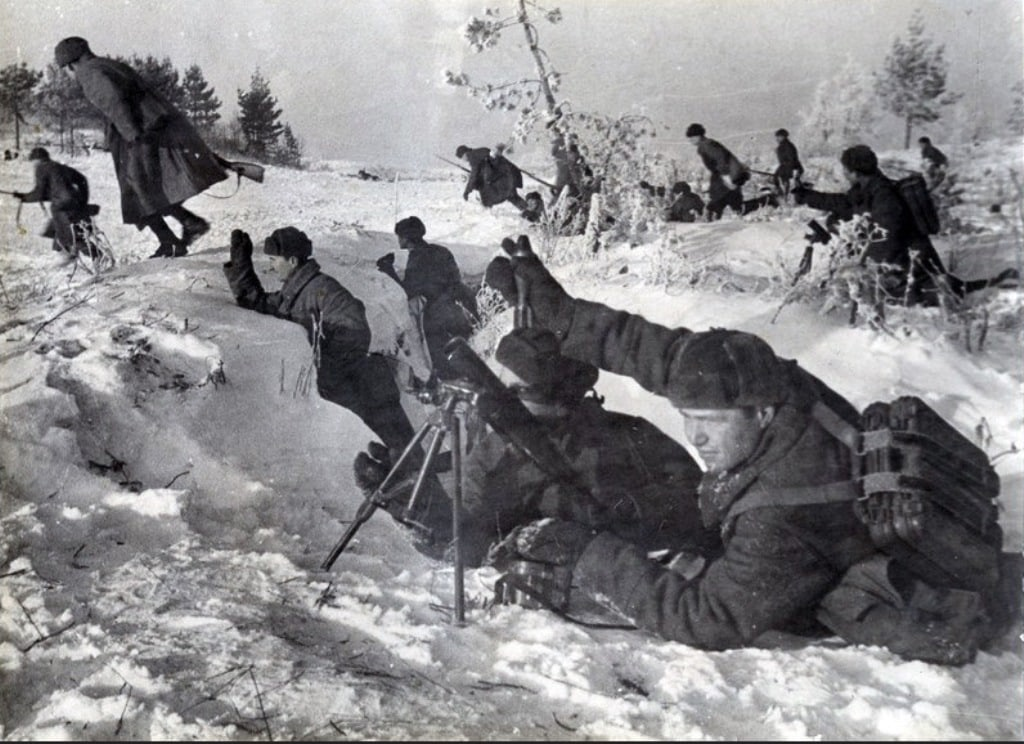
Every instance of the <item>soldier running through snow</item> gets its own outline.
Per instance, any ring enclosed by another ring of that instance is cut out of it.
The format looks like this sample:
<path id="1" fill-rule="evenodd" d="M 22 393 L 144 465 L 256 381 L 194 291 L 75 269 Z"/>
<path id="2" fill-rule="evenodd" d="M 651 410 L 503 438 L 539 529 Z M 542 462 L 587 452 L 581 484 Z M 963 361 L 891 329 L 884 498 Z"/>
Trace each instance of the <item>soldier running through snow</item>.
<path id="1" fill-rule="evenodd" d="M 85 175 L 68 165 L 52 161 L 46 148 L 36 147 L 29 152 L 29 161 L 35 161 L 35 186 L 28 193 L 14 192 L 13 196 L 24 202 L 51 202 L 50 219 L 42 235 L 52 238 L 52 249 L 72 261 L 82 250 L 92 255 L 92 251 L 83 241 L 91 226 L 92 209 L 89 204 L 89 185 Z"/>
<path id="2" fill-rule="evenodd" d="M 730 208 L 738 214 L 742 214 L 744 210 L 742 187 L 750 178 L 750 172 L 726 147 L 717 141 L 707 137 L 705 127 L 697 122 L 688 126 L 686 136 L 696 148 L 697 152 L 710 174 L 707 214 L 711 220 L 719 220 L 726 208 Z"/>
<path id="3" fill-rule="evenodd" d="M 475 191 L 479 193 L 481 204 L 488 208 L 507 201 L 522 211 L 527 207 L 525 201 L 518 193 L 518 189 L 523 187 L 522 172 L 500 152 L 493 156 L 489 147 L 470 148 L 465 145 L 459 145 L 455 153 L 457 158 L 466 160 L 469 165 L 469 172 L 463 194 L 464 200 L 468 200 L 470 194 Z"/>
<path id="4" fill-rule="evenodd" d="M 107 144 L 112 156 L 121 193 L 121 206 L 124 223 L 151 230 L 160 243 L 151 258 L 187 256 L 189 246 L 210 229 L 209 222 L 183 207 L 183 202 L 228 177 L 222 160 L 208 148 L 186 116 L 146 82 L 140 74 L 124 63 L 94 54 L 84 38 L 68 36 L 55 47 L 55 60 L 58 68 L 67 68 L 78 82 L 85 97 L 105 119 Z M 179 238 L 168 226 L 165 216 L 181 222 L 182 233 Z"/>

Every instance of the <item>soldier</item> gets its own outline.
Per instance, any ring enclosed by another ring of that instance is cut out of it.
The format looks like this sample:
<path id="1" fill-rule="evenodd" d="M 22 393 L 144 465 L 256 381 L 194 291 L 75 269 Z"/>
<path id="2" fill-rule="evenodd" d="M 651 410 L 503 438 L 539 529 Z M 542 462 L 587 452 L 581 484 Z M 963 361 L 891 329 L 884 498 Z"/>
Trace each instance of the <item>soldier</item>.
<path id="1" fill-rule="evenodd" d="M 980 604 L 963 603 L 956 593 L 931 592 L 878 553 L 868 531 L 852 509 L 852 450 L 840 437 L 841 430 L 858 422 L 858 412 L 850 403 L 794 361 L 780 358 L 764 340 L 750 333 L 721 329 L 700 332 L 662 326 L 635 315 L 569 296 L 534 255 L 495 259 L 511 269 L 488 271 L 496 277 L 509 273 L 527 286 L 534 323 L 557 334 L 564 355 L 632 378 L 647 390 L 664 397 L 682 415 L 685 434 L 706 467 L 698 490 L 699 508 L 705 527 L 720 530 L 724 552 L 686 576 L 650 561 L 643 549 L 613 534 L 566 520 L 546 519 L 513 532 L 496 553 L 497 564 L 510 559 L 546 562 L 571 572 L 571 590 L 606 603 L 644 629 L 698 648 L 717 650 L 748 646 L 770 629 L 812 635 L 830 630 L 855 643 L 884 644 L 904 657 L 951 664 L 965 663 L 996 632 Z"/>
<path id="2" fill-rule="evenodd" d="M 929 190 L 934 190 L 945 178 L 948 159 L 943 152 L 933 145 L 929 137 L 921 136 L 918 141 L 921 148 L 922 161 Z"/>
<path id="3" fill-rule="evenodd" d="M 743 212 L 743 201 L 742 186 L 750 179 L 750 172 L 725 146 L 715 140 L 707 138 L 705 127 L 697 122 L 689 125 L 685 133 L 690 142 L 697 148 L 697 152 L 710 173 L 708 215 L 713 220 L 719 219 L 726 208 L 730 208 L 739 215 Z"/>
<path id="4" fill-rule="evenodd" d="M 683 222 L 692 223 L 703 217 L 705 204 L 702 198 L 693 192 L 691 186 L 686 181 L 677 181 L 672 188 L 674 199 L 666 211 L 666 220 L 672 222 Z"/>
<path id="5" fill-rule="evenodd" d="M 881 270 L 880 285 L 874 288 L 877 303 L 906 300 L 909 304 L 933 304 L 937 303 L 938 280 L 946 274 L 945 268 L 929 237 L 920 229 L 894 183 L 880 171 L 877 157 L 871 148 L 865 145 L 856 145 L 843 151 L 840 158 L 844 173 L 851 186 L 846 193 L 823 193 L 798 185 L 792 191 L 796 203 L 832 213 L 835 219 L 846 221 L 859 214 L 867 214 L 875 224 L 884 229 L 884 235 L 872 240 L 859 260 L 862 265 L 873 264 Z M 912 277 L 911 286 L 907 287 L 908 274 Z"/>
<path id="6" fill-rule="evenodd" d="M 354 412 L 397 457 L 413 437 L 413 428 L 401 404 L 400 393 L 388 363 L 382 355 L 369 352 L 371 334 L 363 303 L 333 278 L 322 273 L 316 260 L 312 258 L 312 245 L 305 233 L 292 226 L 274 230 L 264 241 L 264 253 L 270 257 L 272 270 L 282 276 L 282 285 L 279 291 L 265 292 L 252 264 L 253 244 L 248 234 L 237 228 L 231 232 L 230 262 L 224 264 L 224 272 L 238 306 L 291 321 L 305 328 L 308 341 L 318 349 L 317 387 L 320 397 Z"/>
<path id="7" fill-rule="evenodd" d="M 121 207 L 124 224 L 134 224 L 139 230 L 149 228 L 160 242 L 151 258 L 187 256 L 189 245 L 210 229 L 209 222 L 183 207 L 183 202 L 228 177 L 221 160 L 205 144 L 187 118 L 129 66 L 113 59 L 95 56 L 84 38 L 70 37 L 62 40 L 54 49 L 57 68 L 67 68 L 77 80 L 86 99 L 97 108 L 106 121 L 107 146 L 111 152 L 121 192 Z M 182 224 L 182 236 L 176 236 L 163 218 L 170 216 Z"/>
<path id="8" fill-rule="evenodd" d="M 506 158 L 501 151 L 492 156 L 489 147 L 469 148 L 465 145 L 460 145 L 456 150 L 456 157 L 467 161 L 470 167 L 463 195 L 464 200 L 468 200 L 469 195 L 474 191 L 478 191 L 482 206 L 490 207 L 507 201 L 522 210 L 526 207 L 525 201 L 517 192 L 523 185 L 522 174 L 518 167 Z"/>
<path id="9" fill-rule="evenodd" d="M 394 229 L 401 250 L 409 251 L 403 278 L 399 276 L 394 266 L 395 256 L 393 252 L 382 256 L 377 262 L 378 270 L 389 276 L 403 288 L 410 302 L 411 312 L 420 319 L 425 342 L 430 355 L 435 376 L 445 369 L 446 361 L 443 354 L 444 345 L 455 336 L 469 338 L 479 317 L 474 292 L 463 283 L 460 271 L 453 255 L 446 247 L 425 242 L 425 226 L 418 216 L 409 216 L 397 222 Z"/>
<path id="10" fill-rule="evenodd" d="M 53 239 L 52 249 L 63 254 L 69 259 L 74 259 L 81 249 L 89 250 L 79 238 L 85 235 L 90 226 L 89 189 L 88 181 L 82 173 L 67 165 L 51 160 L 48 151 L 41 147 L 34 147 L 29 154 L 29 161 L 35 161 L 35 184 L 33 190 L 27 193 L 15 192 L 14 196 L 24 202 L 51 202 L 51 218 L 42 235 Z"/>
<path id="11" fill-rule="evenodd" d="M 777 145 L 776 150 L 778 165 L 773 177 L 776 187 L 784 197 L 789 195 L 794 178 L 798 181 L 805 171 L 800 161 L 796 146 L 789 139 L 789 132 L 784 128 L 780 128 L 775 133 Z"/>

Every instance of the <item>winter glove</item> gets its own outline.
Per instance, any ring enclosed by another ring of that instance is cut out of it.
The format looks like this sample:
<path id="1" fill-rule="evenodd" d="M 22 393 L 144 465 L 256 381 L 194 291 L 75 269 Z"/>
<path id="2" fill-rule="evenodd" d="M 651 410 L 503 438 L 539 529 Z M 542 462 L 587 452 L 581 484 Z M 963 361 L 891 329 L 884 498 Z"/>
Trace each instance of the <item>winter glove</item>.
<path id="1" fill-rule="evenodd" d="M 484 283 L 499 293 L 508 305 L 513 307 L 516 303 L 517 294 L 512 263 L 508 258 L 502 256 L 494 258 L 486 268 L 484 279 Z"/>
<path id="2" fill-rule="evenodd" d="M 367 451 L 362 451 L 357 454 L 353 464 L 354 476 L 357 484 L 364 494 L 369 494 L 376 490 L 386 478 L 392 467 L 390 454 L 387 447 L 379 442 L 371 441 L 368 446 Z"/>
<path id="3" fill-rule="evenodd" d="M 11 196 L 21 201 L 23 201 L 26 195 L 25 193 L 21 192 L 13 192 L 12 191 Z"/>
<path id="4" fill-rule="evenodd" d="M 394 272 L 395 254 L 391 252 L 379 258 L 376 263 L 377 270 L 389 275 Z"/>
<path id="5" fill-rule="evenodd" d="M 253 250 L 253 245 L 249 235 L 245 232 L 239 229 L 234 229 L 231 234 L 230 247 L 230 260 L 233 265 L 239 266 L 251 263 Z"/>
<path id="6" fill-rule="evenodd" d="M 597 533 L 591 528 L 574 522 L 546 518 L 515 528 L 504 541 L 521 559 L 572 568 Z"/>
<path id="7" fill-rule="evenodd" d="M 514 278 L 524 283 L 535 323 L 538 327 L 546 328 L 561 337 L 567 332 L 572 319 L 573 309 L 573 299 L 551 275 L 533 251 L 527 236 L 522 235 L 513 243 L 510 237 L 503 240 L 502 247 L 510 254 Z"/>

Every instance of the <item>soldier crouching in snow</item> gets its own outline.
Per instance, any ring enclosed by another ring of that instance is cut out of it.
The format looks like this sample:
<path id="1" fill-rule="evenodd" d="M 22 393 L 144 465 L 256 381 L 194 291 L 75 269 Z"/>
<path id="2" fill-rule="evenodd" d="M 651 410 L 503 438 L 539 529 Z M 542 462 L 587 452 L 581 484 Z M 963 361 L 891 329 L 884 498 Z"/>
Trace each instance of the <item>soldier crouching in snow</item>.
<path id="1" fill-rule="evenodd" d="M 409 301 L 410 311 L 420 325 L 430 357 L 434 376 L 443 372 L 446 364 L 443 352 L 444 345 L 456 336 L 467 338 L 472 334 L 474 325 L 479 319 L 475 296 L 471 289 L 463 283 L 461 272 L 451 251 L 443 246 L 426 242 L 424 238 L 426 231 L 424 223 L 415 215 L 398 220 L 394 228 L 400 248 L 409 252 L 403 277 L 394 268 L 395 253 L 386 254 L 376 261 L 378 270 L 390 277 L 403 288 Z"/>
<path id="2" fill-rule="evenodd" d="M 906 658 L 956 665 L 972 660 L 977 650 L 1007 628 L 986 614 L 1000 615 L 1000 599 L 984 597 L 987 607 L 958 602 L 959 593 L 932 589 L 878 552 L 867 529 L 852 509 L 852 449 L 834 433 L 844 426 L 857 426 L 858 412 L 851 404 L 792 360 L 780 359 L 763 339 L 748 333 L 719 329 L 702 332 L 661 326 L 629 313 L 569 296 L 534 255 L 512 258 L 513 277 L 527 284 L 534 324 L 556 333 L 564 355 L 631 378 L 650 391 L 663 396 L 682 414 L 686 435 L 707 466 L 699 488 L 699 509 L 706 527 L 720 530 L 725 553 L 707 562 L 697 575 L 689 578 L 648 559 L 643 549 L 613 534 L 566 520 L 546 519 L 515 531 L 504 543 L 506 554 L 496 562 L 534 560 L 570 571 L 572 591 L 612 606 L 642 629 L 699 648 L 720 650 L 750 645 L 769 630 L 821 635 L 826 628 L 851 642 L 885 646 Z"/>
<path id="3" fill-rule="evenodd" d="M 51 160 L 48 151 L 40 146 L 30 150 L 29 161 L 35 161 L 35 184 L 33 190 L 26 193 L 14 192 L 13 196 L 24 202 L 38 202 L 51 201 L 51 218 L 43 233 L 43 237 L 51 237 L 53 250 L 63 254 L 69 260 L 74 258 L 81 249 L 88 252 L 89 248 L 77 237 L 85 234 L 90 225 L 89 190 L 88 180 L 82 173 L 67 165 Z"/>
<path id="4" fill-rule="evenodd" d="M 295 322 L 303 327 L 311 344 L 317 347 L 319 361 L 316 378 L 318 392 L 321 397 L 357 414 L 397 457 L 413 437 L 413 428 L 400 402 L 400 392 L 385 357 L 369 352 L 371 334 L 363 303 L 333 278 L 321 272 L 319 264 L 311 257 L 313 245 L 305 233 L 292 226 L 274 230 L 264 243 L 264 251 L 270 258 L 273 270 L 284 278 L 281 289 L 275 292 L 265 292 L 252 264 L 253 244 L 248 234 L 238 229 L 232 230 L 229 262 L 224 265 L 224 273 L 239 306 Z"/>

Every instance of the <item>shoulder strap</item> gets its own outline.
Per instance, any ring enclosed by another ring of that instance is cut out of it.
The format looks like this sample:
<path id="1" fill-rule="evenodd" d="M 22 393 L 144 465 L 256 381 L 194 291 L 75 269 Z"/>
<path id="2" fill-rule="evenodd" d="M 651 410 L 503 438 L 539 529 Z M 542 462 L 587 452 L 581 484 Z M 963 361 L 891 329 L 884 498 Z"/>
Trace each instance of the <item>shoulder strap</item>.
<path id="1" fill-rule="evenodd" d="M 785 507 L 833 503 L 855 500 L 859 495 L 856 485 L 852 480 L 846 480 L 812 486 L 774 489 L 754 492 L 736 501 L 726 513 L 723 523 L 753 509 L 768 507 Z"/>
<path id="2" fill-rule="evenodd" d="M 832 436 L 856 453 L 860 443 L 860 433 L 859 429 L 842 418 L 834 411 L 822 402 L 814 402 L 811 413 L 813 418 Z"/>
<path id="3" fill-rule="evenodd" d="M 724 522 L 752 509 L 767 507 L 783 507 L 832 503 L 855 500 L 860 494 L 856 484 L 852 479 L 811 486 L 773 489 L 755 492 L 740 499 L 731 506 L 725 515 Z M 824 403 L 817 401 L 812 408 L 811 415 L 831 436 L 845 445 L 855 454 L 860 446 L 860 430 L 846 421 Z"/>

